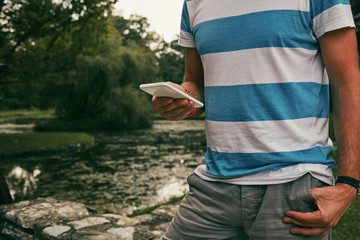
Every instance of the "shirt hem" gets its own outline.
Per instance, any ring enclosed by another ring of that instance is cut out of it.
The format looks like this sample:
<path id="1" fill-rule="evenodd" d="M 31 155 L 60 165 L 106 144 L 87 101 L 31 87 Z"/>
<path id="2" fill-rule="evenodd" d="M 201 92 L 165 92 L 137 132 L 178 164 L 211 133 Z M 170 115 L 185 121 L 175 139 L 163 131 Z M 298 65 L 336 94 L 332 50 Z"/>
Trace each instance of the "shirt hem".
<path id="1" fill-rule="evenodd" d="M 331 167 L 321 164 L 296 164 L 298 165 L 283 168 L 276 170 L 271 170 L 245 176 L 233 178 L 220 177 L 212 175 L 206 172 L 206 165 L 201 165 L 196 168 L 194 172 L 195 174 L 204 180 L 209 181 L 213 181 L 226 183 L 238 185 L 269 185 L 280 184 L 290 182 L 295 180 L 299 178 L 308 173 L 309 173 L 314 177 L 323 182 L 330 185 L 334 185 L 334 178 Z"/>

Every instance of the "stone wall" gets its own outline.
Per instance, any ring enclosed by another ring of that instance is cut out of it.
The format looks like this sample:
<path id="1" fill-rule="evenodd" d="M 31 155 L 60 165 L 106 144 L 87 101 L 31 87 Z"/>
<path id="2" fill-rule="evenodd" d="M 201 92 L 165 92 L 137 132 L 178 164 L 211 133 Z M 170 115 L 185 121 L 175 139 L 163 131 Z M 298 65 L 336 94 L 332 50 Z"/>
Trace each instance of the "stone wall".
<path id="1" fill-rule="evenodd" d="M 162 206 L 152 212 L 152 213 L 130 218 L 125 215 L 109 214 L 97 214 L 95 210 L 88 207 L 82 204 L 66 201 L 60 201 L 50 198 L 41 198 L 31 201 L 26 201 L 0 206 L 0 239 L 26 240 L 45 239 L 55 240 L 60 239 L 68 240 L 72 239 L 81 240 L 110 240 L 114 239 L 123 240 L 138 240 L 161 239 L 167 228 L 172 217 L 177 209 L 177 205 L 170 205 Z"/>

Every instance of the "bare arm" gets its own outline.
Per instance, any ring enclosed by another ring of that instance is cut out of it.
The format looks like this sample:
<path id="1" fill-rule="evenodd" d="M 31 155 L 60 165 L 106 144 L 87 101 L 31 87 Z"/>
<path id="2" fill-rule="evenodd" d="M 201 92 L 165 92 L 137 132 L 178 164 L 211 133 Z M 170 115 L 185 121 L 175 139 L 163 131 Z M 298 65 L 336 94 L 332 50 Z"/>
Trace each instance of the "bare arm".
<path id="1" fill-rule="evenodd" d="M 347 28 L 339 31 L 331 32 L 328 37 L 322 38 L 320 40 L 324 62 L 328 70 L 333 97 L 334 109 L 334 126 L 338 149 L 339 157 L 339 175 L 352 177 L 358 179 L 360 178 L 360 143 L 359 139 L 360 129 L 360 76 L 355 30 Z"/>
<path id="2" fill-rule="evenodd" d="M 203 68 L 202 64 L 201 59 L 196 48 L 187 48 L 186 52 L 185 67 L 185 73 L 184 80 L 181 86 L 177 85 L 175 86 L 182 90 L 187 90 L 192 92 L 194 97 L 197 96 L 200 101 L 203 101 L 204 91 L 204 77 Z M 194 108 L 193 102 L 189 101 L 185 99 L 181 99 L 175 100 L 171 98 L 159 98 L 153 97 L 152 102 L 155 109 L 163 117 L 169 120 L 181 120 L 187 117 L 191 113 L 193 112 Z M 201 109 L 198 109 L 196 113 L 198 114 Z"/>
<path id="3" fill-rule="evenodd" d="M 333 96 L 334 110 L 334 126 L 338 149 L 339 176 L 347 176 L 358 179 L 360 178 L 360 147 L 359 143 L 360 127 L 360 75 L 355 30 L 351 28 L 344 28 L 324 34 L 319 40 L 324 63 L 328 71 Z M 287 212 L 283 222 L 292 223 L 299 226 L 292 229 L 292 233 L 307 235 L 325 235 L 337 224 L 339 220 L 351 204 L 356 195 L 356 189 L 346 184 L 339 183 L 335 186 L 329 187 L 312 189 L 312 195 L 319 210 L 311 213 Z"/>
<path id="4" fill-rule="evenodd" d="M 185 70 L 184 82 L 181 86 L 185 89 L 190 90 L 194 95 L 198 97 L 200 101 L 203 101 L 204 95 L 204 72 L 200 56 L 196 48 L 188 48 L 186 53 Z"/>

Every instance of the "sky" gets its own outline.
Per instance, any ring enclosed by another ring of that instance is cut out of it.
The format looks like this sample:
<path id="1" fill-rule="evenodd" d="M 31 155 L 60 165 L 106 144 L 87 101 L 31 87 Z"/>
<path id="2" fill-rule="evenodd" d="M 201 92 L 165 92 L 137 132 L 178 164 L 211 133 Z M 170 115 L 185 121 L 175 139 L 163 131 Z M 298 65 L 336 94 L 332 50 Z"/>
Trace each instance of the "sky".
<path id="1" fill-rule="evenodd" d="M 150 24 L 149 30 L 154 30 L 168 42 L 174 40 L 175 36 L 179 33 L 182 7 L 184 0 L 119 0 L 115 6 L 115 14 L 123 15 L 126 19 L 132 14 L 137 14 L 142 16 L 147 17 Z"/>

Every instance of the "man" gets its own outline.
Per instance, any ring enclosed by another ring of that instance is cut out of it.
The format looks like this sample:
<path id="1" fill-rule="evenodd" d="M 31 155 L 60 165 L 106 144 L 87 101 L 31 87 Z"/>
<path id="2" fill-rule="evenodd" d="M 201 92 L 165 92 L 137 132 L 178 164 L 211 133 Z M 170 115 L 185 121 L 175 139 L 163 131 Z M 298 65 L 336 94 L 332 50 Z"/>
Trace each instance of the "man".
<path id="1" fill-rule="evenodd" d="M 205 102 L 207 149 L 205 164 L 198 167 L 188 179 L 190 190 L 180 206 L 164 238 L 173 240 L 184 239 L 331 239 L 330 232 L 355 198 L 360 176 L 360 148 L 358 138 L 360 134 L 360 76 L 353 17 L 348 0 L 270 0 L 249 1 L 227 0 L 186 0 L 184 3 L 179 44 L 187 48 L 184 83 L 178 87 Z M 194 109 L 192 102 L 184 99 L 158 98 L 152 99 L 155 110 L 168 120 L 180 120 L 199 113 L 199 109 Z M 329 156 L 333 145 L 328 135 L 329 93 L 330 86 L 332 91 L 335 132 L 339 155 L 339 179 L 334 187 L 332 169 L 334 162 Z"/>

